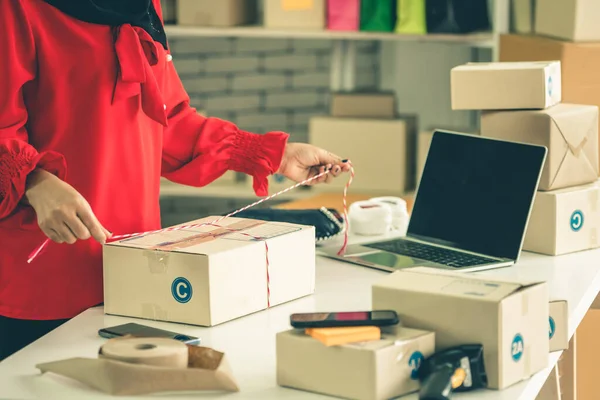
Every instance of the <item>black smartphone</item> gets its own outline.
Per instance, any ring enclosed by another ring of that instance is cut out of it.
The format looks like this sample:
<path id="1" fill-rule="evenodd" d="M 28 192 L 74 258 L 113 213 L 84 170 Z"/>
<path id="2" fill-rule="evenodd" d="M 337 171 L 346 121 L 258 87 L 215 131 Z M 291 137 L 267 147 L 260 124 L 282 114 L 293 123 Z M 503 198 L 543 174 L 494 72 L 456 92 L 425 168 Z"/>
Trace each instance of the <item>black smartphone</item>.
<path id="1" fill-rule="evenodd" d="M 199 338 L 155 328 L 134 323 L 128 323 L 122 325 L 100 329 L 98 333 L 101 337 L 109 339 L 119 337 L 130 335 L 136 337 L 168 338 L 175 339 L 190 345 L 198 345 L 201 341 Z"/>
<path id="2" fill-rule="evenodd" d="M 345 327 L 358 326 L 387 326 L 399 324 L 398 314 L 394 311 L 388 310 L 374 311 L 346 312 L 301 313 L 291 314 L 290 321 L 292 327 L 300 329 L 310 328 Z"/>

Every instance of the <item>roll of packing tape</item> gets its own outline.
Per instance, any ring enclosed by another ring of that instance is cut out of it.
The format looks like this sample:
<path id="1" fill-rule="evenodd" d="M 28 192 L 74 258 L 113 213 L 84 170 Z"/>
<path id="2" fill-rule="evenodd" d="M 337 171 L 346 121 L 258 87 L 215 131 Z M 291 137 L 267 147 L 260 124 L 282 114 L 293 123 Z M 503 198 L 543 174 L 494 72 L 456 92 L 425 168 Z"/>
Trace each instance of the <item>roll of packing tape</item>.
<path id="1" fill-rule="evenodd" d="M 387 204 L 390 208 L 392 212 L 392 225 L 394 229 L 399 231 L 406 232 L 408 225 L 409 216 L 407 209 L 407 204 L 405 200 L 397 197 L 379 197 L 369 200 L 378 203 Z"/>
<path id="2" fill-rule="evenodd" d="M 350 226 L 351 232 L 358 235 L 369 236 L 382 235 L 390 231 L 392 226 L 392 210 L 388 205 L 371 201 L 361 201 L 351 204 L 349 212 Z"/>
<path id="3" fill-rule="evenodd" d="M 187 368 L 188 364 L 188 349 L 187 345 L 177 340 L 164 338 L 125 338 L 111 340 L 101 347 L 100 353 L 100 357 L 130 363 L 164 367 L 179 368 Z"/>

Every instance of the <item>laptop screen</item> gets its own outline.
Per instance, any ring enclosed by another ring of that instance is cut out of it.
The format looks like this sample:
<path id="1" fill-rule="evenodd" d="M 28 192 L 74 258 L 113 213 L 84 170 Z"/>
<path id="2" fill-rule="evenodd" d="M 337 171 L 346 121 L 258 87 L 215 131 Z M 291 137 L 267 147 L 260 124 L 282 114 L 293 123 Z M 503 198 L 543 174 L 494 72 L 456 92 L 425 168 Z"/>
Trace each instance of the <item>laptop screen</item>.
<path id="1" fill-rule="evenodd" d="M 408 236 L 432 241 L 436 243 L 500 258 L 518 259 L 526 227 L 546 152 L 544 147 L 502 141 L 475 136 L 436 131 L 433 137 L 410 220 Z"/>

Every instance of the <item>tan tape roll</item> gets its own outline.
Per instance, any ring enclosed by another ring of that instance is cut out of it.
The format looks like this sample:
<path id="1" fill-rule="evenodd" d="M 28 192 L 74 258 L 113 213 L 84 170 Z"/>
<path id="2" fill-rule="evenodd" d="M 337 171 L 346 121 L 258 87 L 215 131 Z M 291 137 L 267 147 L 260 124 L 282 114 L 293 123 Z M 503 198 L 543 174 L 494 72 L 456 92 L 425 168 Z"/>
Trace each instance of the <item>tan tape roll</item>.
<path id="1" fill-rule="evenodd" d="M 114 339 L 107 342 L 100 350 L 100 357 L 124 362 L 164 367 L 179 368 L 187 368 L 188 364 L 188 349 L 187 345 L 177 340 L 165 338 L 126 338 L 122 339 Z"/>

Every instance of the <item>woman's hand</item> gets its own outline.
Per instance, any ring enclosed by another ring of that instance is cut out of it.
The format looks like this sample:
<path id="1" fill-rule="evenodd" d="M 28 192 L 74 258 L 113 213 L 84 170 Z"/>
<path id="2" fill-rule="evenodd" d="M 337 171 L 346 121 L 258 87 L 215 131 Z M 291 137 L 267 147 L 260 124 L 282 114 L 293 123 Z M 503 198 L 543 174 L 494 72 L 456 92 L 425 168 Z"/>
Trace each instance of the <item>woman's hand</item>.
<path id="1" fill-rule="evenodd" d="M 70 185 L 44 170 L 35 170 L 28 177 L 24 201 L 33 207 L 36 212 L 39 226 L 46 236 L 56 243 L 64 243 L 73 244 L 78 240 L 86 240 L 92 237 L 102 245 L 112 235 L 99 222 L 87 201 Z"/>
<path id="2" fill-rule="evenodd" d="M 300 182 L 309 179 L 330 169 L 331 172 L 309 183 L 309 184 L 320 183 L 324 182 L 329 183 L 335 177 L 339 176 L 342 172 L 346 172 L 350 170 L 350 165 L 344 160 L 337 156 L 317 147 L 308 144 L 298 143 L 287 143 L 281 165 L 277 173 L 283 175 L 296 182 Z"/>

